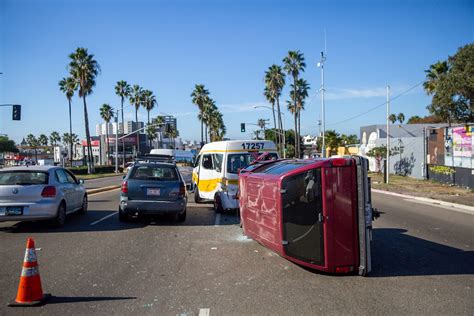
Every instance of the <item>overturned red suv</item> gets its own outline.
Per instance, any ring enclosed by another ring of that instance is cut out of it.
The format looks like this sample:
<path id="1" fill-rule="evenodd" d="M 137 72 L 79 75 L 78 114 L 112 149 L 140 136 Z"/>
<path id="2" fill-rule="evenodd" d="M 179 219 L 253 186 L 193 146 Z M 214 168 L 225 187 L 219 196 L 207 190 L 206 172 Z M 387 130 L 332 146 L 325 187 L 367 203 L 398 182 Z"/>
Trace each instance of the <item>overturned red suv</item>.
<path id="1" fill-rule="evenodd" d="M 377 212 L 372 209 L 371 201 L 370 180 L 367 174 L 369 161 L 362 157 L 354 156 L 350 158 L 309 159 L 289 159 L 260 161 L 242 170 L 239 176 L 239 198 L 241 222 L 244 234 L 276 252 L 283 257 L 303 266 L 331 273 L 346 273 L 357 272 L 361 275 L 367 275 L 371 270 L 371 257 L 370 244 L 372 236 L 372 221 Z"/>

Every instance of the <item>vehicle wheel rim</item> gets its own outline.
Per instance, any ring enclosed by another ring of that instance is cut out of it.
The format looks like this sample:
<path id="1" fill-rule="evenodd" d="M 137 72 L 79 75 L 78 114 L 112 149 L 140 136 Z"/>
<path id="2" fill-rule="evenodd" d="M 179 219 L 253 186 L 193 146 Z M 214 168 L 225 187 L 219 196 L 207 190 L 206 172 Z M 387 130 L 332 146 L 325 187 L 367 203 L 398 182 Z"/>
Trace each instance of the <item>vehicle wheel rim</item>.
<path id="1" fill-rule="evenodd" d="M 82 210 L 85 211 L 87 210 L 88 206 L 88 202 L 87 197 L 84 197 L 83 202 Z"/>

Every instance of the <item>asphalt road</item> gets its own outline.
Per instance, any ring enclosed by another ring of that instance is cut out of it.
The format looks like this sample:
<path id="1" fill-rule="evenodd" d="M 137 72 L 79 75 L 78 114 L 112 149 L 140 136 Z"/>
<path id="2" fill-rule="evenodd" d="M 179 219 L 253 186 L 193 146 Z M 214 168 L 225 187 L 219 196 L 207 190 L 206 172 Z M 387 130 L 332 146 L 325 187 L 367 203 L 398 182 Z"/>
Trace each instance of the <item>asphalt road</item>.
<path id="1" fill-rule="evenodd" d="M 125 174 L 125 173 L 115 176 L 107 177 L 92 179 L 86 179 L 84 183 L 85 188 L 88 189 L 94 189 L 109 186 L 115 185 L 119 185 Z"/>
<path id="2" fill-rule="evenodd" d="M 67 314 L 84 315 L 96 314 L 191 315 L 207 312 L 211 315 L 248 314 L 284 315 L 347 314 L 460 314 L 469 315 L 474 309 L 474 215 L 458 212 L 435 206 L 417 203 L 381 194 L 373 194 L 374 204 L 384 213 L 375 223 L 373 250 L 373 272 L 370 277 L 327 275 L 302 268 L 280 257 L 253 241 L 243 237 L 234 215 L 227 214 L 216 217 L 209 204 L 188 204 L 188 220 L 183 224 L 176 224 L 166 217 L 123 224 L 119 222 L 116 214 L 119 190 L 115 190 L 90 196 L 90 211 L 85 215 L 71 215 L 63 229 L 53 229 L 42 223 L 0 223 L 0 315 L 21 314 L 59 315 Z M 46 306 L 34 308 L 13 308 L 4 306 L 16 296 L 26 240 L 30 236 L 35 238 L 42 280 L 44 291 L 55 295 Z"/>

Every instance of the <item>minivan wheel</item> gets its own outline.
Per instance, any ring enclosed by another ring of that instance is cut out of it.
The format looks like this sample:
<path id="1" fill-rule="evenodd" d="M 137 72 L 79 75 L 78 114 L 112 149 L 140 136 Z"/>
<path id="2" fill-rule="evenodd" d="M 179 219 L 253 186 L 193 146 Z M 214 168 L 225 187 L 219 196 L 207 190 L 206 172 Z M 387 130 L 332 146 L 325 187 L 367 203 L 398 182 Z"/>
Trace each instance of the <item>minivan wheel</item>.
<path id="1" fill-rule="evenodd" d="M 60 227 L 64 226 L 66 217 L 66 206 L 64 202 L 61 202 L 61 203 L 58 208 L 57 214 L 53 222 L 54 226 L 59 228 Z"/>
<path id="2" fill-rule="evenodd" d="M 215 194 L 214 199 L 214 204 L 213 202 L 214 210 L 216 213 L 220 213 L 223 212 L 222 202 L 220 198 L 219 194 Z"/>
<path id="3" fill-rule="evenodd" d="M 202 200 L 199 195 L 199 190 L 196 184 L 195 186 L 194 195 L 194 199 L 195 203 L 201 203 Z"/>
<path id="4" fill-rule="evenodd" d="M 85 214 L 87 213 L 88 205 L 88 200 L 87 195 L 84 195 L 81 208 L 79 211 L 79 214 Z"/>

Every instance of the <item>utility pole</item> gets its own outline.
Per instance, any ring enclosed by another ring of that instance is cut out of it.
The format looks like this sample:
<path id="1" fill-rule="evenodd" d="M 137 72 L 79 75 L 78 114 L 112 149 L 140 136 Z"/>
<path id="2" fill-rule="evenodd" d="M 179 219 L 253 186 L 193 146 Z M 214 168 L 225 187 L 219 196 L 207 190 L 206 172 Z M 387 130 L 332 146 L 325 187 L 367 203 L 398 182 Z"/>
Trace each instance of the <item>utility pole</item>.
<path id="1" fill-rule="evenodd" d="M 320 61 L 317 65 L 321 68 L 321 90 L 320 88 L 321 94 L 321 100 L 322 106 L 321 110 L 322 128 L 322 157 L 325 158 L 326 156 L 325 134 L 325 99 L 324 92 L 325 94 L 324 83 L 324 63 L 326 59 L 325 55 L 324 57 L 324 52 L 321 52 L 321 57 Z"/>
<path id="2" fill-rule="evenodd" d="M 390 96 L 389 98 L 390 92 L 390 87 L 388 84 L 387 89 L 387 96 L 386 94 L 387 102 L 386 100 L 387 106 L 386 122 L 387 126 L 387 141 L 386 160 L 386 182 L 388 185 L 389 181 L 389 176 L 390 156 L 390 127 L 389 123 L 390 109 Z"/>
<path id="3" fill-rule="evenodd" d="M 119 111 L 117 107 L 116 111 L 115 120 L 116 125 L 115 138 L 115 173 L 118 173 L 118 132 L 119 126 L 118 119 Z M 124 143 L 123 141 L 122 143 Z"/>

